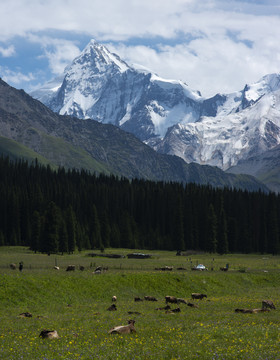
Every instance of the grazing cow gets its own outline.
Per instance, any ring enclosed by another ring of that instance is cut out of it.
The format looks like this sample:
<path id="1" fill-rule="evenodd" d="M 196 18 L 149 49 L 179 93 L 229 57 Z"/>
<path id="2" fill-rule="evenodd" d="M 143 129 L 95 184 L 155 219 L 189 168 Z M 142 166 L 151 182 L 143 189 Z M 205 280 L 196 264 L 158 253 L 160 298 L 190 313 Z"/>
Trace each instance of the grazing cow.
<path id="1" fill-rule="evenodd" d="M 177 302 L 180 303 L 182 303 L 187 304 L 187 303 L 184 299 L 180 298 L 177 298 Z"/>
<path id="2" fill-rule="evenodd" d="M 165 307 L 156 308 L 156 310 L 170 310 L 170 308 L 171 310 L 170 305 L 166 305 Z"/>
<path id="3" fill-rule="evenodd" d="M 108 333 L 111 334 L 126 334 L 135 332 L 136 334 L 136 330 L 134 326 L 135 322 L 135 320 L 128 320 L 128 325 L 119 326 L 113 327 L 115 328 L 110 329 Z"/>
<path id="4" fill-rule="evenodd" d="M 188 302 L 187 305 L 188 306 L 195 308 L 199 308 L 199 306 L 195 304 Z"/>
<path id="5" fill-rule="evenodd" d="M 272 301 L 270 300 L 263 300 L 262 302 L 262 306 L 263 310 L 265 308 L 273 309 L 277 309 L 276 308 Z"/>
<path id="6" fill-rule="evenodd" d="M 17 264 L 14 263 L 10 264 L 10 268 L 13 270 L 15 270 L 17 266 L 15 265 Z"/>
<path id="7" fill-rule="evenodd" d="M 56 330 L 49 330 L 43 329 L 45 330 L 42 330 L 39 336 L 40 337 L 44 338 L 44 339 L 48 338 L 51 339 L 55 338 L 59 338 L 58 334 Z"/>
<path id="8" fill-rule="evenodd" d="M 204 297 L 207 298 L 207 295 L 206 294 L 196 293 L 192 293 L 191 295 L 192 299 L 198 299 L 202 300 Z"/>
<path id="9" fill-rule="evenodd" d="M 139 297 L 135 297 L 134 300 L 136 302 L 142 301 L 144 300 Z"/>
<path id="10" fill-rule="evenodd" d="M 75 271 L 75 265 L 68 265 L 66 269 L 66 271 Z"/>
<path id="11" fill-rule="evenodd" d="M 128 314 L 134 314 L 139 315 L 142 313 L 135 311 L 128 311 Z"/>
<path id="12" fill-rule="evenodd" d="M 269 312 L 270 310 L 271 309 L 263 308 L 256 308 L 258 309 L 253 309 L 253 313 L 265 312 Z"/>
<path id="13" fill-rule="evenodd" d="M 112 302 L 116 302 L 117 301 L 117 297 L 115 296 L 116 295 L 112 296 Z"/>
<path id="14" fill-rule="evenodd" d="M 32 314 L 28 312 L 25 312 L 18 315 L 21 317 L 32 317 Z"/>
<path id="15" fill-rule="evenodd" d="M 116 311 L 117 310 L 117 306 L 114 304 L 113 304 L 106 310 L 111 311 Z"/>
<path id="16" fill-rule="evenodd" d="M 235 308 L 235 312 L 239 313 L 252 314 L 261 312 L 270 311 L 269 309 L 241 309 L 237 308 L 236 310 Z"/>
<path id="17" fill-rule="evenodd" d="M 253 310 L 251 309 L 242 309 L 239 308 L 235 309 L 235 312 L 238 313 L 253 313 Z"/>
<path id="18" fill-rule="evenodd" d="M 79 269 L 80 271 L 84 271 L 85 267 L 81 265 L 80 264 Z"/>
<path id="19" fill-rule="evenodd" d="M 165 296 L 166 303 L 176 303 L 177 305 L 178 301 L 177 298 L 173 296 Z"/>
<path id="20" fill-rule="evenodd" d="M 158 301 L 155 297 L 151 296 L 144 296 L 144 299 L 148 301 Z"/>
<path id="21" fill-rule="evenodd" d="M 57 270 L 61 269 L 57 266 L 54 266 L 53 269 Z"/>
<path id="22" fill-rule="evenodd" d="M 181 312 L 180 308 L 176 308 L 174 309 L 166 310 L 165 313 L 174 313 Z"/>

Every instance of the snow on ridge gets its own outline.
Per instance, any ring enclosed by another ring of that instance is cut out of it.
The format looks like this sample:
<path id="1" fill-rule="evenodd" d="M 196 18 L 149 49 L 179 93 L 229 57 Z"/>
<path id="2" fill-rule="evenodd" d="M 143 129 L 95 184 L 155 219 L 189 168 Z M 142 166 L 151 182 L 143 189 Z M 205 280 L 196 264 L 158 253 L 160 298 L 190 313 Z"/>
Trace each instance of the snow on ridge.
<path id="1" fill-rule="evenodd" d="M 155 82 L 158 85 L 162 88 L 167 90 L 175 87 L 179 87 L 182 88 L 186 96 L 196 101 L 201 100 L 202 100 L 202 98 L 199 92 L 190 89 L 188 85 L 179 80 L 166 79 L 159 76 L 153 73 L 151 73 L 151 81 Z"/>

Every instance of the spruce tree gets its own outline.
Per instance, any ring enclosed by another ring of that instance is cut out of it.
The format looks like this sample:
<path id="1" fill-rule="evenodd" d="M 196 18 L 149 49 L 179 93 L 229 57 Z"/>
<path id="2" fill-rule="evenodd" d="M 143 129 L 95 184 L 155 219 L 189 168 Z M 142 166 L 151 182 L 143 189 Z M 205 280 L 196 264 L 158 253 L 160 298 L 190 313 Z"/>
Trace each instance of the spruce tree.
<path id="1" fill-rule="evenodd" d="M 220 212 L 218 226 L 217 238 L 218 240 L 217 246 L 217 250 L 219 254 L 227 254 L 228 252 L 228 243 L 227 226 L 226 215 L 223 207 L 222 207 Z"/>
<path id="2" fill-rule="evenodd" d="M 41 219 L 40 215 L 38 211 L 34 211 L 32 216 L 31 223 L 31 239 L 30 246 L 31 250 L 35 252 L 39 251 L 40 247 L 41 231 Z"/>
<path id="3" fill-rule="evenodd" d="M 60 213 L 58 208 L 55 203 L 52 201 L 48 204 L 44 217 L 44 230 L 42 240 L 42 252 L 48 253 L 49 254 L 58 252 L 59 236 L 59 231 Z"/>
<path id="4" fill-rule="evenodd" d="M 208 210 L 207 226 L 208 240 L 207 245 L 207 249 L 205 249 L 211 253 L 216 253 L 217 251 L 217 217 L 214 208 L 213 204 L 211 203 Z"/>
<path id="5" fill-rule="evenodd" d="M 68 238 L 68 242 L 67 246 L 68 250 L 69 253 L 73 253 L 75 251 L 76 247 L 76 240 L 77 226 L 76 217 L 74 212 L 72 206 L 69 206 L 66 212 L 66 229 Z"/>

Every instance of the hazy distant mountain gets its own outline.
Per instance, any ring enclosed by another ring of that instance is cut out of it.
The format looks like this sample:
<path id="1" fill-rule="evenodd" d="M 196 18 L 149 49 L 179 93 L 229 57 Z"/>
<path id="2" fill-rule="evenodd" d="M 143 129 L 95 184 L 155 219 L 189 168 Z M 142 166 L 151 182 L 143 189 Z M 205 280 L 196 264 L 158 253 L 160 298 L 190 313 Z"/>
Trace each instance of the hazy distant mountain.
<path id="1" fill-rule="evenodd" d="M 153 180 L 188 182 L 218 186 L 226 186 L 252 190 L 262 189 L 266 192 L 266 187 L 251 176 L 227 174 L 215 167 L 207 166 L 201 166 L 197 164 L 187 164 L 179 157 L 161 154 L 156 152 L 148 146 L 144 144 L 133 135 L 123 131 L 117 127 L 109 124 L 105 125 L 92 120 L 81 120 L 74 117 L 58 115 L 40 102 L 34 99 L 21 90 L 16 90 L 0 79 L 0 137 L 0 148 L 2 153 L 12 155 L 16 157 L 27 157 L 19 150 L 23 146 L 32 150 L 28 156 L 32 158 L 39 154 L 56 166 L 64 166 L 68 168 L 81 168 L 99 173 L 114 174 L 134 178 L 141 178 Z"/>
<path id="2" fill-rule="evenodd" d="M 208 99 L 202 97 L 198 91 L 194 91 L 180 81 L 163 79 L 154 74 L 135 69 L 124 62 L 117 55 L 110 53 L 106 47 L 92 40 L 78 57 L 66 69 L 61 77 L 32 93 L 32 96 L 43 102 L 55 112 L 74 116 L 84 119 L 91 118 L 103 123 L 111 123 L 133 134 L 160 153 L 177 155 L 188 162 L 217 166 L 225 170 L 238 164 L 240 160 L 245 160 L 271 149 L 280 143 L 280 74 L 267 75 L 255 84 L 246 85 L 243 90 L 228 94 L 220 94 Z"/>

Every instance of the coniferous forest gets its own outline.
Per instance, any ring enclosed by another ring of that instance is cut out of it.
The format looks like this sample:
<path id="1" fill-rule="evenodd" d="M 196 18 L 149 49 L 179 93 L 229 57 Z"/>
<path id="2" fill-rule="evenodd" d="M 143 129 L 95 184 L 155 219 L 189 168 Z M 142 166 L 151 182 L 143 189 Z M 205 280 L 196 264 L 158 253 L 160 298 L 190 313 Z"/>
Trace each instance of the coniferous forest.
<path id="1" fill-rule="evenodd" d="M 22 160 L 14 162 L 2 157 L 0 161 L 0 245 L 18 245 L 29 246 L 34 252 L 55 253 L 70 253 L 76 250 L 114 248 L 177 250 L 196 250 L 224 254 L 229 252 L 246 253 L 280 253 L 279 221 L 280 217 L 280 198 L 276 193 L 250 192 L 240 190 L 188 184 L 156 182 L 136 179 L 132 180 L 114 176 L 96 175 L 83 171 L 59 169 L 54 171 L 48 166 L 43 166 L 37 163 L 29 164 Z"/>

